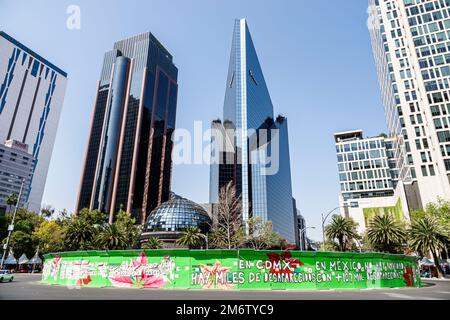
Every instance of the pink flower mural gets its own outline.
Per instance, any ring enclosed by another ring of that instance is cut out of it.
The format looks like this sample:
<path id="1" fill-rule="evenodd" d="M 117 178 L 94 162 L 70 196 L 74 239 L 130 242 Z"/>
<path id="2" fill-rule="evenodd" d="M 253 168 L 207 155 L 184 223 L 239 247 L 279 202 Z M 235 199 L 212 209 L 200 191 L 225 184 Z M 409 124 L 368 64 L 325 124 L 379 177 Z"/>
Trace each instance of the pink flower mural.
<path id="1" fill-rule="evenodd" d="M 220 261 L 216 260 L 213 266 L 201 265 L 202 274 L 203 273 L 209 276 L 208 281 L 203 287 L 205 289 L 229 289 L 233 288 L 233 285 L 227 282 L 228 271 L 229 272 L 231 268 L 222 266 Z"/>
<path id="2" fill-rule="evenodd" d="M 127 275 L 109 278 L 114 287 L 123 287 L 152 288 L 162 288 L 169 280 L 165 274 L 152 275 L 148 275 L 146 266 L 148 265 L 148 259 L 143 251 L 136 260 L 131 259 L 131 263 L 133 272 Z M 138 275 L 135 274 L 138 273 Z"/>

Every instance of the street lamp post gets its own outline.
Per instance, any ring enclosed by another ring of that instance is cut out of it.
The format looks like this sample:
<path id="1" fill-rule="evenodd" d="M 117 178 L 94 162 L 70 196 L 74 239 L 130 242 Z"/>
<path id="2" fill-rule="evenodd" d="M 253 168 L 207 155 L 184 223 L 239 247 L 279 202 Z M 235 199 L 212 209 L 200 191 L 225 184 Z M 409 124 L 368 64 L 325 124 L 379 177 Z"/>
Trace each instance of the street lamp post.
<path id="1" fill-rule="evenodd" d="M 208 236 L 204 234 L 200 234 L 202 233 L 199 234 L 205 239 L 206 246 L 206 250 L 208 250 Z"/>
<path id="2" fill-rule="evenodd" d="M 333 209 L 324 217 L 323 213 L 321 214 L 322 220 L 322 225 L 323 243 L 323 247 L 325 244 L 325 223 L 328 218 L 332 213 L 338 209 L 343 208 L 345 208 L 349 206 L 347 205 L 342 205 L 344 206 L 339 206 Z"/>
<path id="3" fill-rule="evenodd" d="M 307 227 L 300 230 L 301 239 L 299 240 L 302 240 L 302 238 L 305 238 L 306 241 L 305 233 L 307 229 L 317 229 L 314 227 Z M 301 251 L 306 251 L 304 245 L 305 241 L 301 241 Z"/>
<path id="4" fill-rule="evenodd" d="M 24 185 L 25 181 L 25 178 L 23 178 L 22 181 L 21 186 L 17 200 L 11 224 L 8 227 L 8 236 L 5 244 L 3 248 L 4 249 L 0 265 L 0 270 L 3 269 L 3 266 L 7 250 L 10 240 L 12 232 L 14 228 L 15 219 L 18 208 L 20 201 Z"/>

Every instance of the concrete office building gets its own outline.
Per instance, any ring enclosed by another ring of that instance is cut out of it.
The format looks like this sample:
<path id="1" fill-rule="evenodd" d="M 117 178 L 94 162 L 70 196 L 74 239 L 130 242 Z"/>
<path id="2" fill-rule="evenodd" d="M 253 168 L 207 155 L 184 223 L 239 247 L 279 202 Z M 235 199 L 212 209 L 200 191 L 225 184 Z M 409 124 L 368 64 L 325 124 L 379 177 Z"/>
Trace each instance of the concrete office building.
<path id="1" fill-rule="evenodd" d="M 424 208 L 429 202 L 434 202 L 439 198 L 450 199 L 450 1 L 446 0 L 433 1 L 417 0 L 369 0 L 370 11 L 369 26 L 373 49 L 390 137 L 394 137 L 393 145 L 399 178 L 403 183 L 409 210 Z"/>
<path id="2" fill-rule="evenodd" d="M 29 159 L 35 158 L 29 185 L 27 187 L 24 206 L 33 211 L 40 212 L 43 194 L 61 112 L 67 83 L 67 74 L 44 58 L 5 33 L 0 31 L 0 143 L 13 140 L 29 146 Z"/>
<path id="3" fill-rule="evenodd" d="M 19 207 L 25 207 L 27 198 L 35 161 L 32 155 L 28 153 L 28 145 L 22 143 L 14 140 L 9 140 L 4 144 L 0 144 L 0 214 L 9 213 L 13 207 L 9 206 L 6 201 L 7 197 L 13 193 L 19 196 L 22 183 L 24 179 L 24 183 L 21 196 L 19 202 Z"/>
<path id="4" fill-rule="evenodd" d="M 335 139 L 341 192 L 339 198 L 339 204 L 342 209 L 341 214 L 354 219 L 359 224 L 358 229 L 361 233 L 365 231 L 370 220 L 374 215 L 390 213 L 399 220 L 405 221 L 409 220 L 409 208 L 403 182 L 398 176 L 397 161 L 395 157 L 395 139 L 382 136 L 364 138 L 362 129 L 348 132 L 335 133 Z"/>

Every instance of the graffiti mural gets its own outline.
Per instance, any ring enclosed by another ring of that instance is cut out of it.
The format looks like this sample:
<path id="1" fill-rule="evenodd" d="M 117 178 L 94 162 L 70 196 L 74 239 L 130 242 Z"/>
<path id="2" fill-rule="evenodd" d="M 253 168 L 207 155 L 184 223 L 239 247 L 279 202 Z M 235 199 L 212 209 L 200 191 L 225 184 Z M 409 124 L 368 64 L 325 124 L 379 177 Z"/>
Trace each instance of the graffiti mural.
<path id="1" fill-rule="evenodd" d="M 150 250 L 132 251 L 103 251 L 71 252 L 46 255 L 42 279 L 43 283 L 83 287 L 114 287 L 159 289 L 265 290 L 269 289 L 302 290 L 328 289 L 333 288 L 352 289 L 394 287 L 420 287 L 420 279 L 416 258 L 407 256 L 371 253 L 301 252 L 289 251 L 217 250 L 202 251 L 178 250 Z"/>

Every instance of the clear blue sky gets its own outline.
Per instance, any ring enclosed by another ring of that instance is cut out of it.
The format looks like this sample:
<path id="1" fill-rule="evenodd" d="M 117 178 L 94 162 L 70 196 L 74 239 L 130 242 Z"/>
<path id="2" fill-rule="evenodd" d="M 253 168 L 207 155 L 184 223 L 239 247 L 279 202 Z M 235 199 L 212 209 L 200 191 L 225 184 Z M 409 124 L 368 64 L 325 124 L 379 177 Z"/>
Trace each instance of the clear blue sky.
<path id="1" fill-rule="evenodd" d="M 72 211 L 75 206 L 96 85 L 99 78 L 104 52 L 110 49 L 115 41 L 142 32 L 151 31 L 172 54 L 179 69 L 179 90 L 177 127 L 192 129 L 194 120 L 200 120 L 209 126 L 210 120 L 221 117 L 224 97 L 234 18 L 247 18 L 276 112 L 284 114 L 289 120 L 292 175 L 294 196 L 309 226 L 315 226 L 317 230 L 308 230 L 308 236 L 321 241 L 320 214 L 337 206 L 339 187 L 333 135 L 336 131 L 363 129 L 366 135 L 375 135 L 386 130 L 385 121 L 366 23 L 367 1 L 363 0 L 289 0 L 284 1 L 266 0 L 189 0 L 134 1 L 42 0 L 38 1 L 0 0 L 0 28 L 66 71 L 70 77 L 43 201 L 57 208 Z M 173 188 L 175 192 L 200 203 L 208 202 L 209 167 L 199 166 L 175 166 L 173 172 Z M 66 10 L 69 5 L 78 5 L 81 9 L 81 30 L 66 29 Z"/>

